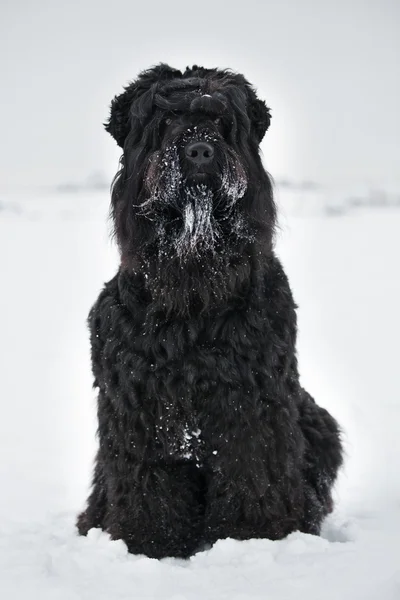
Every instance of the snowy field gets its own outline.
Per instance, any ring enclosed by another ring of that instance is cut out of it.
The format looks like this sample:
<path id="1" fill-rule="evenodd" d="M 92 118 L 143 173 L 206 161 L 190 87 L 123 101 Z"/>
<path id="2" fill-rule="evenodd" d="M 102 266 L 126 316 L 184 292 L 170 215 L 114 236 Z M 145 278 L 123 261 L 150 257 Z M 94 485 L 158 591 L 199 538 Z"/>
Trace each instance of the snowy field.
<path id="1" fill-rule="evenodd" d="M 105 533 L 93 529 L 87 539 L 77 537 L 74 527 L 75 514 L 84 505 L 95 446 L 95 400 L 91 385 L 86 314 L 104 282 L 115 273 L 117 256 L 107 234 L 108 193 L 62 194 L 0 194 L 0 267 L 3 280 L 0 301 L 1 360 L 0 477 L 0 599 L 8 600 L 123 600 L 127 599 L 194 600 L 400 600 L 400 381 L 398 341 L 400 337 L 400 207 L 362 209 L 328 217 L 316 211 L 295 210 L 284 190 L 280 195 L 281 214 L 278 250 L 288 273 L 299 308 L 299 358 L 303 384 L 340 422 L 345 430 L 346 466 L 336 489 L 336 512 L 326 521 L 321 539 L 296 532 L 283 541 L 253 540 L 245 542 L 226 540 L 186 561 L 171 559 L 159 561 L 128 554 L 122 541 L 110 541 Z"/>

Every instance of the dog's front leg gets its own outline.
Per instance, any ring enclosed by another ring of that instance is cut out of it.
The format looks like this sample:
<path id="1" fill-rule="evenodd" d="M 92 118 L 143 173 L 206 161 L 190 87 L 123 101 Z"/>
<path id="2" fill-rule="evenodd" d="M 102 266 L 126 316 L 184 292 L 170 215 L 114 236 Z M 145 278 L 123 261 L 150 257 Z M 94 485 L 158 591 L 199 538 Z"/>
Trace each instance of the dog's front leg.
<path id="1" fill-rule="evenodd" d="M 115 464 L 111 469 L 108 479 L 109 484 L 108 495 L 108 512 L 106 522 L 106 529 L 113 539 L 121 539 L 125 541 L 129 551 L 135 554 L 144 554 L 153 558 L 162 558 L 168 556 L 186 558 L 198 548 L 200 542 L 201 516 L 202 511 L 198 496 L 199 491 L 198 482 L 199 473 L 195 466 L 190 464 L 169 465 L 165 464 L 155 465 L 146 465 L 126 466 L 123 472 L 115 472 Z"/>
<path id="2" fill-rule="evenodd" d="M 131 406 L 128 410 L 105 393 L 99 392 L 99 426 L 98 435 L 100 445 L 98 459 L 102 469 L 106 491 L 106 511 L 103 527 L 114 539 L 122 539 L 127 545 L 129 551 L 136 554 L 144 554 L 153 558 L 160 558 L 168 556 L 187 557 L 198 547 L 201 509 L 199 498 L 199 470 L 191 461 L 178 458 L 164 456 L 163 447 L 158 444 L 153 421 L 146 418 L 142 408 Z"/>
<path id="3" fill-rule="evenodd" d="M 212 543 L 218 539 L 230 537 L 237 539 L 262 538 L 279 539 L 298 528 L 302 515 L 301 453 L 299 449 L 302 443 L 300 430 L 293 427 L 293 421 L 289 409 L 281 407 L 278 402 L 262 408 L 257 414 L 240 414 L 240 410 L 236 411 L 237 419 L 230 421 L 229 426 L 224 428 L 224 418 L 218 419 L 213 412 L 213 421 L 204 426 L 205 444 L 212 450 L 205 462 L 207 477 L 207 488 L 205 522 L 205 536 L 207 541 Z"/>

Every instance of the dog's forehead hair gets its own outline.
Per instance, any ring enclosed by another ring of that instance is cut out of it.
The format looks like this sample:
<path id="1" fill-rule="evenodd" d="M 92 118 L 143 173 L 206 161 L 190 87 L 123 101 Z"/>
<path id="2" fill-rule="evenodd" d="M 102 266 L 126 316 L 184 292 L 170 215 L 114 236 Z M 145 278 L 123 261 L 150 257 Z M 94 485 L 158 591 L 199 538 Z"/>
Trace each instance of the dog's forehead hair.
<path id="1" fill-rule="evenodd" d="M 153 101 L 154 105 L 164 111 L 168 111 L 186 113 L 201 113 L 213 116 L 220 116 L 230 111 L 237 111 L 244 112 L 246 109 L 246 93 L 236 85 L 229 85 L 229 82 L 207 78 L 190 77 L 185 79 L 174 79 L 167 82 L 159 83 L 155 84 L 153 92 Z"/>

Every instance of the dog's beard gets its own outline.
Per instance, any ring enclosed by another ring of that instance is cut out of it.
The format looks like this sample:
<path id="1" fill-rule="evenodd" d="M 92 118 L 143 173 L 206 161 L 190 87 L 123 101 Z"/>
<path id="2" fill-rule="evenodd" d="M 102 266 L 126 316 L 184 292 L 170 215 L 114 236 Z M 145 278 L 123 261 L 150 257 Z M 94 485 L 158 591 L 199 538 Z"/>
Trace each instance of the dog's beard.
<path id="1" fill-rule="evenodd" d="M 183 219 L 183 225 L 181 229 L 174 238 L 173 243 L 178 256 L 182 258 L 189 254 L 194 254 L 198 253 L 202 250 L 208 250 L 214 253 L 215 249 L 215 236 L 219 236 L 219 231 L 218 226 L 213 216 L 213 194 L 209 187 L 205 185 L 199 185 L 185 189 L 185 202 L 182 215 Z"/>
<path id="2" fill-rule="evenodd" d="M 153 221 L 158 239 L 158 249 L 160 254 L 171 254 L 171 250 L 180 260 L 199 257 L 205 254 L 214 255 L 227 243 L 226 237 L 227 231 L 231 237 L 250 239 L 251 235 L 245 223 L 238 204 L 247 191 L 247 181 L 244 170 L 238 158 L 233 151 L 228 151 L 224 159 L 220 173 L 210 175 L 207 183 L 195 183 L 183 174 L 180 162 L 178 144 L 170 143 L 164 152 L 153 155 L 145 179 L 145 188 L 148 198 L 137 207 L 138 214 Z"/>

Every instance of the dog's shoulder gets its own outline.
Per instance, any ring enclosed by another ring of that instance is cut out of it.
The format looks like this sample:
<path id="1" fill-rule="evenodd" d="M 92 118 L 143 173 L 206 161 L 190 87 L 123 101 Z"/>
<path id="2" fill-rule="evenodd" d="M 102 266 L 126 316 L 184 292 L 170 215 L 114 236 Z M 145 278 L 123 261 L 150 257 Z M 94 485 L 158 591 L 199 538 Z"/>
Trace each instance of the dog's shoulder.
<path id="1" fill-rule="evenodd" d="M 95 303 L 89 312 L 88 321 L 89 328 L 91 332 L 93 343 L 93 337 L 107 339 L 119 335 L 122 326 L 129 329 L 137 325 L 143 318 L 143 312 L 146 307 L 143 277 L 141 274 L 127 273 L 124 269 L 119 269 L 115 276 L 109 281 L 105 283 Z"/>
<path id="2" fill-rule="evenodd" d="M 288 278 L 281 262 L 276 255 L 272 255 L 268 261 L 264 274 L 264 292 L 266 296 L 272 300 L 279 301 L 285 305 L 296 307 L 293 297 Z"/>
<path id="3" fill-rule="evenodd" d="M 91 325 L 92 321 L 111 304 L 118 301 L 118 272 L 111 280 L 105 283 L 96 301 L 92 307 L 89 313 L 88 320 L 89 325 Z"/>
<path id="4" fill-rule="evenodd" d="M 297 306 L 294 300 L 287 275 L 279 259 L 274 254 L 269 261 L 264 276 L 263 287 L 263 305 L 272 328 L 280 338 L 289 336 L 294 342 L 297 329 L 297 317 L 296 312 Z"/>

